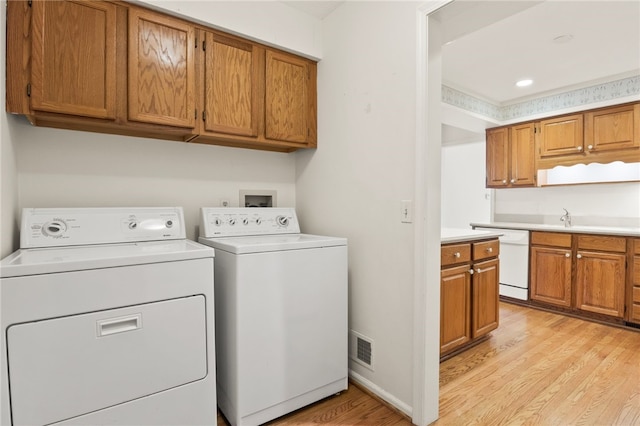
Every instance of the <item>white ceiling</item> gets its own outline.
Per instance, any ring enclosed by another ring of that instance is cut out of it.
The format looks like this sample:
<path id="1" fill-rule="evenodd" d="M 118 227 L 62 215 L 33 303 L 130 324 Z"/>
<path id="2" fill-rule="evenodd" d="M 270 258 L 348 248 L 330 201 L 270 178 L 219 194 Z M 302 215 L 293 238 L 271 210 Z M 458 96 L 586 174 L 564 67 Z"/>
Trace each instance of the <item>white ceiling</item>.
<path id="1" fill-rule="evenodd" d="M 435 16 L 442 24 L 445 41 L 450 42 L 443 46 L 443 84 L 498 105 L 505 105 L 549 94 L 562 92 L 640 74 L 640 0 L 613 1 L 583 0 L 496 0 L 456 0 L 438 11 Z M 285 1 L 289 5 L 322 20 L 345 1 Z M 443 143 L 461 143 L 482 135 L 443 125 Z M 535 82 L 527 88 L 516 88 L 515 81 L 528 77 Z M 555 43 L 554 38 L 569 34 L 573 37 L 568 43 Z"/>

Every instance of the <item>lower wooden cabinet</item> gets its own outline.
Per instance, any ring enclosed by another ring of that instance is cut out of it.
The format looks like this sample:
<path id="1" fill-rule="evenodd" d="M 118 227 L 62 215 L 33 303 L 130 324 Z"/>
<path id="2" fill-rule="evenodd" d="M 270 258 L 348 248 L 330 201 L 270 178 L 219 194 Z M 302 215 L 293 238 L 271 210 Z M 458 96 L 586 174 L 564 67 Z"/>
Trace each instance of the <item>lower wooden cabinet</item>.
<path id="1" fill-rule="evenodd" d="M 497 328 L 499 323 L 499 296 L 498 292 L 499 280 L 499 243 L 498 239 L 457 244 L 443 245 L 441 251 L 441 310 L 440 317 L 441 355 L 445 355 L 461 348 Z"/>
<path id="2" fill-rule="evenodd" d="M 629 273 L 629 286 L 628 284 L 629 292 L 627 297 L 628 303 L 628 311 L 627 321 L 637 324 L 640 324 L 640 239 L 635 239 L 630 241 L 630 255 L 629 255 L 631 266 Z"/>
<path id="3" fill-rule="evenodd" d="M 625 294 L 627 245 L 625 237 L 545 232 L 532 232 L 531 241 L 530 275 L 531 293 L 531 300 L 537 302 L 579 312 L 593 313 L 623 320 L 625 313 Z"/>

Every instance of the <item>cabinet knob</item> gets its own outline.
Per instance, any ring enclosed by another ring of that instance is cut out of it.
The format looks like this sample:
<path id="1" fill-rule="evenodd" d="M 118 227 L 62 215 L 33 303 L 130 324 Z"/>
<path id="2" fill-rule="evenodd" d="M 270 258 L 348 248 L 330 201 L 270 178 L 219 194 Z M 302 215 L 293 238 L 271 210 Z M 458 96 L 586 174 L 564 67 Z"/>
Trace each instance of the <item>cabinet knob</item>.
<path id="1" fill-rule="evenodd" d="M 570 257 L 570 253 L 565 253 L 565 257 L 568 258 Z"/>
<path id="2" fill-rule="evenodd" d="M 593 145 L 588 145 L 588 149 L 591 150 L 593 150 Z"/>
<path id="3" fill-rule="evenodd" d="M 479 273 L 483 272 L 482 271 L 481 268 L 477 268 L 476 272 Z"/>
<path id="4" fill-rule="evenodd" d="M 492 253 L 493 251 L 492 247 L 488 247 L 487 249 L 486 247 L 486 251 L 489 253 Z"/>
<path id="5" fill-rule="evenodd" d="M 579 146 L 575 148 L 579 151 L 582 151 L 583 149 L 583 147 L 581 146 Z"/>
<path id="6" fill-rule="evenodd" d="M 460 252 L 456 252 L 452 255 L 456 258 L 460 258 L 461 256 Z"/>
<path id="7" fill-rule="evenodd" d="M 505 180 L 504 178 L 502 181 L 503 184 L 506 184 L 507 182 L 506 178 Z"/>
<path id="8" fill-rule="evenodd" d="M 472 269 L 470 269 L 469 272 L 470 275 L 473 275 L 474 274 L 474 270 Z"/>
<path id="9" fill-rule="evenodd" d="M 515 179 L 511 179 L 510 182 L 510 183 L 514 183 L 517 181 Z"/>
<path id="10" fill-rule="evenodd" d="M 581 259 L 582 257 L 582 255 L 581 254 L 577 254 L 576 258 L 577 256 L 577 259 Z"/>

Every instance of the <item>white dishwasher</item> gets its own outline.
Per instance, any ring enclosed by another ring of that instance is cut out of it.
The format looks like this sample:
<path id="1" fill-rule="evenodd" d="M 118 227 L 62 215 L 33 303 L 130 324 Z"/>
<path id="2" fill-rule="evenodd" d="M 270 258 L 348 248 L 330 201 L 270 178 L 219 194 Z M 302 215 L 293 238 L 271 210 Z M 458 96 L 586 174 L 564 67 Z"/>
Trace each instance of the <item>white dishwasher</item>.
<path id="1" fill-rule="evenodd" d="M 529 276 L 529 230 L 500 229 L 498 230 L 504 234 L 499 237 L 500 243 L 500 248 L 499 295 L 521 300 L 528 300 Z M 477 230 L 492 231 L 497 231 L 494 228 L 473 227 Z"/>

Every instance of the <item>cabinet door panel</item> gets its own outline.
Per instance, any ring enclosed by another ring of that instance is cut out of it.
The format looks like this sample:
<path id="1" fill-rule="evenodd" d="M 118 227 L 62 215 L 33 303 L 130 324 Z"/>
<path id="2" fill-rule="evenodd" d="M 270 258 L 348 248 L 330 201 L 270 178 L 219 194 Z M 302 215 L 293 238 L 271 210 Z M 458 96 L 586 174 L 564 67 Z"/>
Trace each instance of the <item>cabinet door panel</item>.
<path id="1" fill-rule="evenodd" d="M 265 138 L 270 139 L 303 143 L 307 141 L 309 134 L 308 120 L 309 108 L 309 99 L 308 86 L 310 78 L 309 64 L 306 60 L 277 52 L 266 51 L 265 108 Z"/>
<path id="2" fill-rule="evenodd" d="M 518 125 L 511 127 L 511 176 L 510 183 L 515 186 L 530 186 L 535 185 L 536 172 L 534 165 L 535 150 L 534 137 L 534 123 L 528 123 L 530 124 Z"/>
<path id="3" fill-rule="evenodd" d="M 474 274 L 472 280 L 472 309 L 473 313 L 472 324 L 472 339 L 484 335 L 497 328 L 499 323 L 499 261 L 495 259 L 488 261 L 474 264 Z"/>
<path id="4" fill-rule="evenodd" d="M 579 251 L 577 260 L 576 291 L 576 308 L 583 310 L 622 318 L 624 314 L 625 286 L 625 254 L 619 254 L 583 251 Z"/>
<path id="5" fill-rule="evenodd" d="M 497 129 L 489 129 L 486 133 L 486 174 L 487 172 L 486 183 L 486 187 L 504 187 L 508 186 L 509 180 L 509 153 L 508 149 L 509 143 L 509 128 L 499 128 Z"/>
<path id="6" fill-rule="evenodd" d="M 46 1 L 33 2 L 33 24 L 32 79 L 31 106 L 33 110 L 100 118 L 115 119 L 116 63 L 116 5 L 104 2 Z"/>
<path id="7" fill-rule="evenodd" d="M 568 155 L 579 154 L 583 152 L 583 114 L 555 118 L 541 121 L 540 126 L 539 140 L 540 156 L 544 157 L 560 155 Z"/>
<path id="8" fill-rule="evenodd" d="M 221 133 L 256 137 L 258 132 L 258 119 L 259 79 L 260 75 L 258 55 L 259 51 L 257 46 L 249 43 L 207 32 L 206 37 L 205 68 L 205 130 Z"/>
<path id="9" fill-rule="evenodd" d="M 563 249 L 531 246 L 531 299 L 560 306 L 567 307 L 571 307 L 571 251 Z"/>
<path id="10" fill-rule="evenodd" d="M 637 147 L 640 146 L 640 104 L 635 104 L 622 107 L 610 108 L 585 114 L 585 145 L 588 152 L 593 152 Z"/>
<path id="11" fill-rule="evenodd" d="M 194 28 L 185 22 L 143 10 L 131 8 L 129 12 L 129 80 L 128 92 L 129 106 L 129 119 L 142 122 L 191 128 L 195 127 L 195 118 L 196 110 L 194 90 L 195 78 L 194 52 L 195 46 Z"/>
<path id="12" fill-rule="evenodd" d="M 462 345 L 471 339 L 470 320 L 470 287 L 471 283 L 469 270 L 469 266 L 463 266 L 441 270 L 441 295 L 440 330 L 441 354 L 448 352 Z"/>

